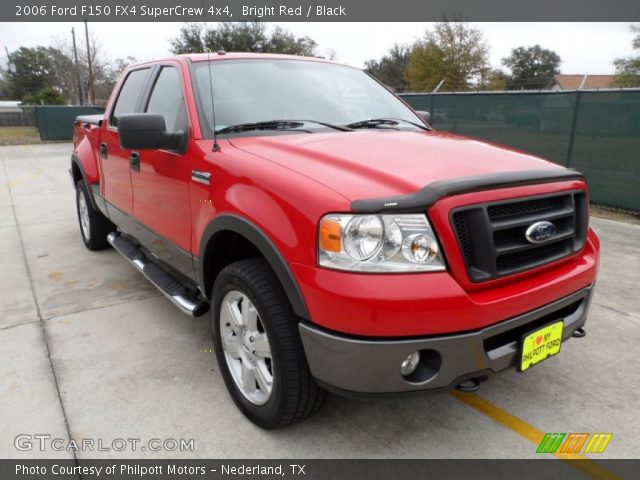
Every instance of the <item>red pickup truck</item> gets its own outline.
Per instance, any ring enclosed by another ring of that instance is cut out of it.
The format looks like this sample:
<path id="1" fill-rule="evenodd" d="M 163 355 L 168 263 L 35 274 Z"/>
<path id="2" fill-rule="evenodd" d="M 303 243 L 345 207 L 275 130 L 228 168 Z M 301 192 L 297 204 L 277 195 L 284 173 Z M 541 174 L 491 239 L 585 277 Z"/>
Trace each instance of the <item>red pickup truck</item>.
<path id="1" fill-rule="evenodd" d="M 490 374 L 510 367 L 523 371 L 558 352 L 566 339 L 582 336 L 598 267 L 599 241 L 588 225 L 588 186 L 580 174 L 530 155 L 431 129 L 426 112 L 417 112 L 375 80 L 358 69 L 315 58 L 218 52 L 150 61 L 127 68 L 115 88 L 103 117 L 77 117 L 70 173 L 77 192 L 77 208 L 82 240 L 91 251 L 111 245 L 182 311 L 195 317 L 209 313 L 219 368 L 234 402 L 250 420 L 265 428 L 281 427 L 306 417 L 319 408 L 327 390 L 349 395 L 388 394 L 455 388 L 474 389 Z"/>

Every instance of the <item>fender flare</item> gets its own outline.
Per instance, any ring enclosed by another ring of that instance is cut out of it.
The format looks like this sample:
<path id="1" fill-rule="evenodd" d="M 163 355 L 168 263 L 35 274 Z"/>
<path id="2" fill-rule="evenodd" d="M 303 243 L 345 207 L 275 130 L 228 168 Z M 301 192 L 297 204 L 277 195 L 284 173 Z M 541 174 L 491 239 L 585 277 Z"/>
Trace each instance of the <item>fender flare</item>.
<path id="1" fill-rule="evenodd" d="M 211 239 L 219 232 L 228 231 L 241 235 L 251 242 L 262 254 L 277 276 L 287 296 L 296 315 L 309 321 L 309 314 L 303 297 L 297 282 L 286 261 L 275 245 L 260 228 L 248 220 L 235 214 L 221 214 L 209 223 L 202 235 L 200 244 L 196 271 L 200 284 L 204 289 L 205 269 L 204 260 L 207 247 Z"/>
<path id="2" fill-rule="evenodd" d="M 89 199 L 93 208 L 97 210 L 98 208 L 93 195 L 93 192 L 88 181 L 84 168 L 80 159 L 76 153 L 72 153 L 71 158 L 72 169 L 74 164 L 80 172 L 82 179 L 86 186 L 89 194 Z"/>

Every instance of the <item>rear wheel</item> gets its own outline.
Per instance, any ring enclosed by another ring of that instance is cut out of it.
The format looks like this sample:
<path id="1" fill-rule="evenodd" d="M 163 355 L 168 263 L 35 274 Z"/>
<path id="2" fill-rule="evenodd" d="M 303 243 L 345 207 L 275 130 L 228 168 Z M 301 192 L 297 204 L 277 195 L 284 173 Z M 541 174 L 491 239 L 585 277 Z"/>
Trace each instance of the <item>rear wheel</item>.
<path id="1" fill-rule="evenodd" d="M 244 415 L 261 427 L 270 429 L 282 427 L 307 417 L 319 409 L 326 394 L 316 383 L 309 370 L 297 327 L 298 319 L 293 312 L 285 293 L 273 271 L 263 259 L 255 258 L 236 262 L 226 267 L 217 277 L 213 291 L 213 305 L 211 317 L 216 356 L 226 385 L 233 399 Z"/>
<path id="2" fill-rule="evenodd" d="M 82 238 L 85 245 L 89 250 L 100 250 L 109 247 L 107 239 L 107 235 L 116 229 L 115 225 L 99 211 L 94 208 L 91 203 L 87 187 L 84 181 L 80 180 L 76 185 L 76 202 L 78 219 Z"/>

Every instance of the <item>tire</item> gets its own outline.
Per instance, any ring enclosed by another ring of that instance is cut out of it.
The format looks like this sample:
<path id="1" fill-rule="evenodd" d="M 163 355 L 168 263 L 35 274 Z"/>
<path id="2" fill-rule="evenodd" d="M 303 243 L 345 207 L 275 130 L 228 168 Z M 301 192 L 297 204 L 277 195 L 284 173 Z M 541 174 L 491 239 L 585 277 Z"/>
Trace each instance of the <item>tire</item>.
<path id="1" fill-rule="evenodd" d="M 284 427 L 309 416 L 319 409 L 325 397 L 325 391 L 318 386 L 309 369 L 297 328 L 299 320 L 293 311 L 286 295 L 276 276 L 264 259 L 252 258 L 232 263 L 222 270 L 216 279 L 212 294 L 211 324 L 217 361 L 227 388 L 237 406 L 248 419 L 262 428 L 271 429 Z M 243 387 L 245 377 L 249 386 Z"/>
<path id="2" fill-rule="evenodd" d="M 84 181 L 80 180 L 76 185 L 76 206 L 81 236 L 86 248 L 93 251 L 107 248 L 110 246 L 107 240 L 107 235 L 111 232 L 116 230 L 116 226 L 99 211 L 94 208 L 91 202 L 87 187 Z"/>

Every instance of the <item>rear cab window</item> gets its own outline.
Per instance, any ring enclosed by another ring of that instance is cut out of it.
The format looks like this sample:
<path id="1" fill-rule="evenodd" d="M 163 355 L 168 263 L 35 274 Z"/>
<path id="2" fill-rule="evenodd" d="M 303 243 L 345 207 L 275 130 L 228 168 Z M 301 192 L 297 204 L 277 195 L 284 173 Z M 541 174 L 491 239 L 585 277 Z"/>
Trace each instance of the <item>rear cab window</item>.
<path id="1" fill-rule="evenodd" d="M 117 119 L 119 115 L 132 113 L 136 113 L 138 106 L 139 99 L 140 99 L 150 71 L 150 67 L 131 71 L 127 76 L 121 88 L 117 98 L 109 120 L 110 126 L 117 128 Z"/>

